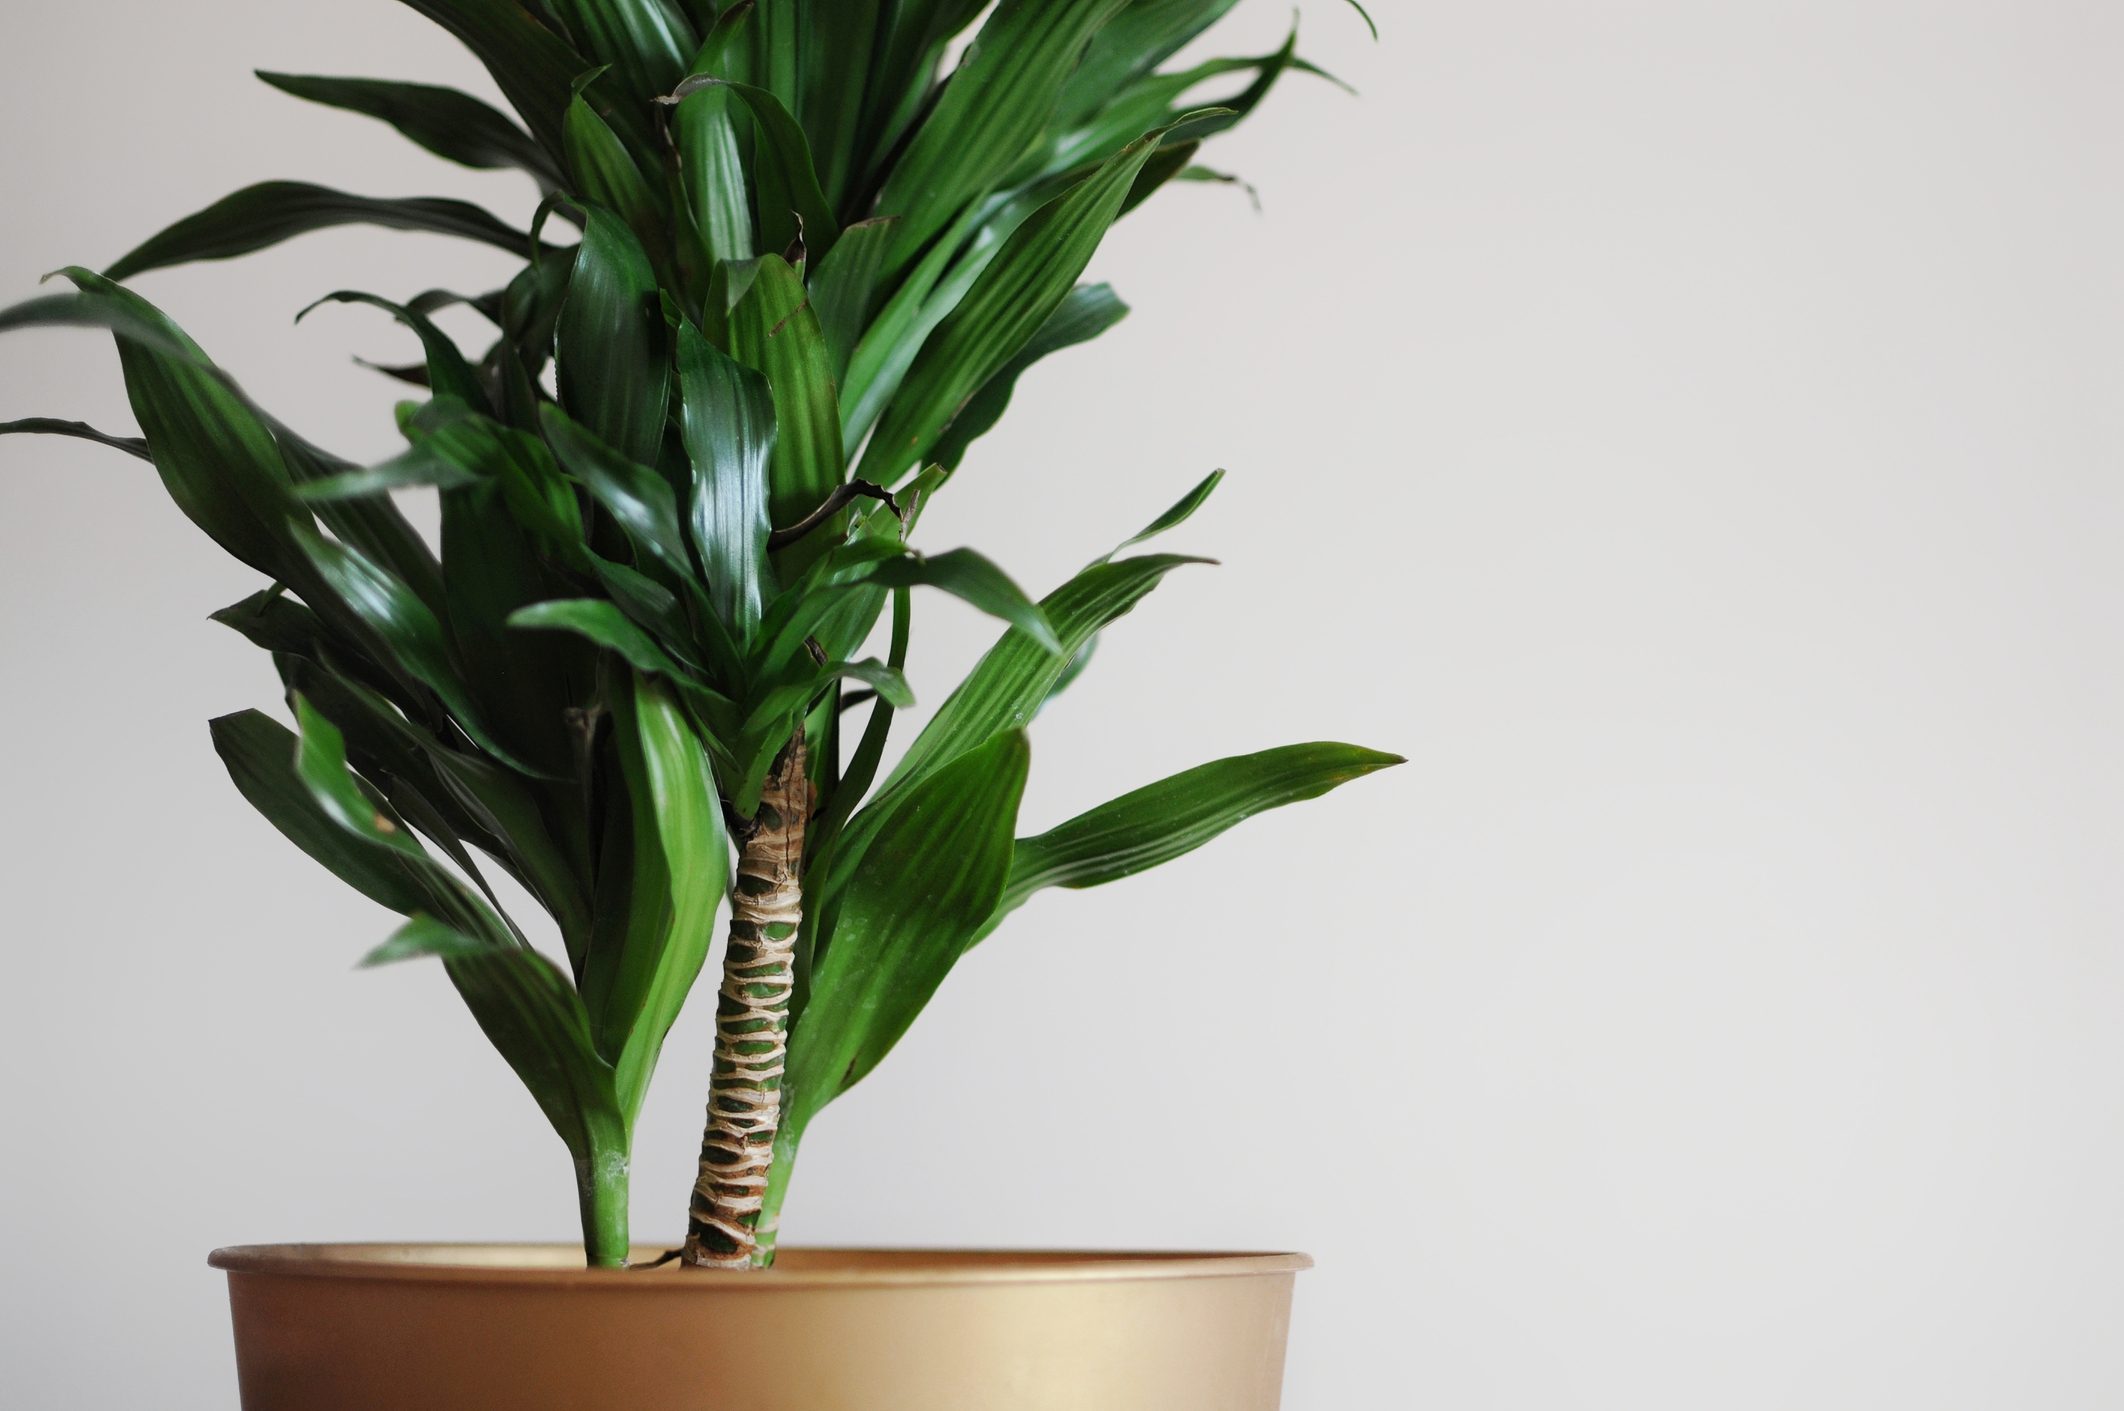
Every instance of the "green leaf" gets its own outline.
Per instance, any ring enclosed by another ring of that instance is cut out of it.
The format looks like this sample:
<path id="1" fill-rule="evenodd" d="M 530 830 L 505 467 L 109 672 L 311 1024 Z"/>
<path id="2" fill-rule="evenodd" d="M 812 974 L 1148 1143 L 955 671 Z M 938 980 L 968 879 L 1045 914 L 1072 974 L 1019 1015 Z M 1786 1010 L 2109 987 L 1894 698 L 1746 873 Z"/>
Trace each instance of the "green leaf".
<path id="1" fill-rule="evenodd" d="M 374 968 L 419 959 L 458 959 L 491 953 L 493 943 L 476 939 L 433 917 L 422 914 L 414 916 L 389 938 L 369 952 L 359 963 L 359 968 Z"/>
<path id="2" fill-rule="evenodd" d="M 1227 473 L 1223 469 L 1213 472 L 1187 493 L 1183 498 L 1134 536 L 1119 546 L 1107 558 L 1159 536 L 1185 523 L 1205 504 L 1221 484 Z"/>
<path id="3" fill-rule="evenodd" d="M 1229 13 L 1238 0 L 1134 0 L 1092 39 L 1078 68 L 1069 78 L 1061 103 L 1058 126 L 1073 127 L 1089 119 L 1136 79 L 1151 72 Z"/>
<path id="4" fill-rule="evenodd" d="M 910 709 L 916 704 L 912 689 L 902 670 L 874 659 L 839 663 L 825 669 L 831 678 L 857 681 L 869 686 L 882 701 L 896 709 Z"/>
<path id="5" fill-rule="evenodd" d="M 428 905 L 427 887 L 402 856 L 363 845 L 323 810 L 295 770 L 298 740 L 291 730 L 256 711 L 246 711 L 211 721 L 212 740 L 236 787 L 251 806 L 300 849 L 366 897 L 395 912 L 408 916 Z M 372 819 L 380 814 L 371 806 Z"/>
<path id="6" fill-rule="evenodd" d="M 1075 655 L 1091 637 L 1128 612 L 1174 568 L 1203 560 L 1167 555 L 1152 555 L 1093 565 L 1040 604 L 1059 644 L 1060 651 L 1015 627 L 989 651 L 911 745 L 887 783 L 887 792 L 918 780 L 1001 734 L 1029 723 Z"/>
<path id="7" fill-rule="evenodd" d="M 662 202 L 642 170 L 614 130 L 580 94 L 570 104 L 565 123 L 565 150 L 567 165 L 575 181 L 574 190 L 591 203 L 618 214 L 643 242 L 645 250 L 659 249 L 666 223 Z"/>
<path id="8" fill-rule="evenodd" d="M 662 0 L 544 0 L 548 8 L 564 24 L 579 48 L 598 62 L 613 66 L 627 95 L 639 105 L 667 92 L 686 74 L 685 64 L 699 42 L 690 22 Z"/>
<path id="9" fill-rule="evenodd" d="M 32 300 L 0 313 L 0 328 L 64 324 L 107 327 L 116 336 L 129 399 L 166 490 L 185 515 L 233 557 L 281 582 L 314 581 L 286 533 L 288 517 L 298 513 L 289 472 L 271 430 L 233 385 L 173 323 L 139 296 L 87 270 L 66 271 L 83 293 Z"/>
<path id="10" fill-rule="evenodd" d="M 349 772 L 341 732 L 299 696 L 294 701 L 301 725 L 295 770 L 325 815 L 341 823 L 350 838 L 407 859 L 426 880 L 432 913 L 480 947 L 445 962 L 449 975 L 487 1036 L 524 1081 L 560 1135 L 578 1155 L 611 1145 L 610 1137 L 623 1129 L 611 1068 L 596 1053 L 585 1008 L 569 981 L 546 959 L 526 945 L 502 917 L 434 862 L 402 828 L 383 829 L 383 815 L 363 816 L 367 798 Z"/>
<path id="11" fill-rule="evenodd" d="M 540 22 L 517 0 L 402 0 L 406 5 L 448 29 L 483 63 L 507 98 L 548 151 L 557 155 L 563 148 L 562 125 L 574 78 L 594 65 Z M 633 135 L 646 136 L 646 125 Z"/>
<path id="12" fill-rule="evenodd" d="M 753 177 L 758 196 L 759 244 L 767 252 L 783 252 L 801 242 L 811 259 L 824 259 L 839 237 L 840 227 L 819 183 L 806 135 L 778 97 L 764 89 L 703 74 L 686 80 L 672 96 L 682 102 L 694 94 L 724 88 L 746 103 L 754 120 L 756 149 Z"/>
<path id="13" fill-rule="evenodd" d="M 770 521 L 777 525 L 794 524 L 827 498 L 845 477 L 839 408 L 830 355 L 799 275 L 778 255 L 761 258 L 756 280 L 731 315 L 731 355 L 765 375 L 773 394 L 777 435 L 769 476 Z"/>
<path id="14" fill-rule="evenodd" d="M 798 1133 L 821 1108 L 873 1070 L 931 1000 L 980 924 L 1000 900 L 1010 867 L 1011 837 L 1030 760 L 1030 746 L 1021 732 L 1005 732 L 936 773 L 906 796 L 871 834 L 855 878 L 836 910 L 829 941 L 814 958 L 809 995 L 791 1036 L 784 1122 Z"/>
<path id="15" fill-rule="evenodd" d="M 584 993 L 592 1005 L 601 1048 L 613 1061 L 620 1104 L 630 1123 L 639 1109 L 664 1039 L 710 952 L 717 911 L 731 877 L 731 853 L 720 800 L 707 755 L 671 691 L 653 681 L 636 680 L 627 707 L 616 717 L 626 776 L 636 812 L 635 847 L 651 854 L 651 879 L 662 893 L 653 904 L 638 881 L 630 906 L 631 922 L 619 945 L 594 954 Z"/>
<path id="16" fill-rule="evenodd" d="M 456 236 L 484 243 L 521 257 L 532 254 L 531 237 L 472 204 L 445 198 L 377 199 L 350 194 L 303 182 L 273 181 L 247 187 L 170 226 L 123 257 L 105 273 L 112 280 L 126 280 L 141 273 L 197 261 L 227 259 L 253 253 L 310 232 L 354 224 Z"/>
<path id="17" fill-rule="evenodd" d="M 948 431 L 940 438 L 928 459 L 952 469 L 960 464 L 972 442 L 992 430 L 1008 409 L 1021 376 L 1040 360 L 1066 348 L 1087 343 L 1119 324 L 1130 311 L 1108 285 L 1077 286 L 1022 350 L 975 394 L 952 422 Z"/>
<path id="18" fill-rule="evenodd" d="M 679 330 L 679 368 L 682 438 L 692 466 L 691 528 L 707 579 L 711 600 L 741 647 L 750 641 L 770 589 L 767 547 L 769 535 L 769 467 L 777 440 L 773 395 L 767 382 L 757 373 L 720 352 L 690 323 Z"/>
<path id="19" fill-rule="evenodd" d="M 547 439 L 571 476 L 588 490 L 645 557 L 663 565 L 676 578 L 690 580 L 694 571 L 679 522 L 674 493 L 669 483 L 648 467 L 633 463 L 601 443 L 554 406 L 542 407 L 542 423 Z"/>
<path id="20" fill-rule="evenodd" d="M 888 486 L 927 455 L 972 396 L 1016 357 L 1063 304 L 1113 222 L 1136 177 L 1159 143 L 1160 134 L 1151 134 L 1117 154 L 1093 174 L 1044 207 L 1013 234 L 953 312 L 930 335 L 874 435 L 859 474 Z"/>
<path id="21" fill-rule="evenodd" d="M 993 562 L 973 550 L 963 548 L 932 556 L 911 555 L 884 561 L 862 574 L 862 581 L 884 588 L 935 587 L 956 596 L 970 605 L 1008 623 L 1049 653 L 1060 653 L 1064 647 L 1042 610 Z"/>
<path id="22" fill-rule="evenodd" d="M 447 637 L 432 610 L 402 582 L 350 547 L 329 540 L 299 522 L 292 528 L 299 546 L 338 600 L 368 628 L 407 674 L 433 691 L 470 738 L 497 759 L 526 774 L 539 772 L 519 760 L 482 725 L 479 711 L 453 659 Z"/>
<path id="23" fill-rule="evenodd" d="M 382 310 L 416 334 L 423 346 L 427 375 L 427 384 L 437 395 L 457 397 L 474 409 L 489 410 L 486 395 L 480 380 L 453 341 L 425 315 L 389 300 L 359 291 L 337 291 L 316 301 L 296 315 L 298 323 L 323 303 L 366 305 Z"/>
<path id="24" fill-rule="evenodd" d="M 423 443 L 388 461 L 331 475 L 297 486 L 296 496 L 305 503 L 318 504 L 374 497 L 409 488 L 455 489 L 482 483 L 481 476 L 461 464 L 438 454 L 433 444 Z"/>
<path id="25" fill-rule="evenodd" d="M 1400 757 L 1342 744 L 1318 743 L 1291 746 L 1206 764 L 1135 791 L 1016 846 L 1009 884 L 995 913 L 981 931 L 984 936 L 1037 891 L 1051 887 L 1082 889 L 1118 880 L 1186 855 L 1257 813 L 1320 796 L 1348 782 L 1404 762 Z"/>
<path id="26" fill-rule="evenodd" d="M 671 135 L 678 154 L 681 180 L 703 257 L 711 266 L 752 259 L 756 251 L 750 193 L 733 114 L 733 95 L 726 85 L 694 91 L 671 110 Z"/>
<path id="27" fill-rule="evenodd" d="M 860 221 L 847 227 L 829 255 L 813 262 L 809 284 L 811 301 L 827 343 L 836 384 L 844 380 L 852 355 L 862 338 L 880 295 L 884 264 L 892 243 L 894 222 L 889 220 Z"/>
<path id="28" fill-rule="evenodd" d="M 611 602 L 595 599 L 559 600 L 531 605 L 512 613 L 507 621 L 511 627 L 530 630 L 552 630 L 572 633 L 615 653 L 637 671 L 687 685 L 698 675 L 675 660 L 653 637 Z"/>
<path id="29" fill-rule="evenodd" d="M 982 29 L 894 169 L 879 199 L 879 214 L 901 216 L 898 264 L 907 264 L 971 202 L 990 191 L 1032 148 L 1052 117 L 1064 87 L 1093 36 L 1124 7 L 1128 0 L 1003 0 Z"/>
<path id="30" fill-rule="evenodd" d="M 881 695 L 873 708 L 863 735 L 838 782 L 829 790 L 811 830 L 808 845 L 813 859 L 829 857 L 844 825 L 868 793 L 879 772 L 895 715 L 893 703 Z M 911 635 L 911 593 L 905 589 L 892 592 L 893 618 L 887 664 L 893 671 L 905 670 Z M 811 925 L 815 910 L 807 915 L 807 926 Z"/>
<path id="31" fill-rule="evenodd" d="M 636 463 L 656 465 L 667 420 L 670 370 L 658 279 L 639 241 L 619 217 L 598 207 L 588 207 L 585 231 L 557 332 L 560 400 L 570 414 L 621 455 Z"/>
<path id="32" fill-rule="evenodd" d="M 143 438 L 119 436 L 103 432 L 83 422 L 46 418 L 25 418 L 0 424 L 0 435 L 27 434 L 54 435 L 89 441 L 122 451 L 144 461 L 153 461 L 147 443 Z"/>
<path id="33" fill-rule="evenodd" d="M 442 158 L 476 169 L 521 169 L 551 187 L 563 182 L 558 166 L 530 135 L 486 103 L 452 88 L 387 80 L 296 75 L 259 70 L 256 75 L 267 84 L 299 98 L 384 121 L 413 142 Z"/>

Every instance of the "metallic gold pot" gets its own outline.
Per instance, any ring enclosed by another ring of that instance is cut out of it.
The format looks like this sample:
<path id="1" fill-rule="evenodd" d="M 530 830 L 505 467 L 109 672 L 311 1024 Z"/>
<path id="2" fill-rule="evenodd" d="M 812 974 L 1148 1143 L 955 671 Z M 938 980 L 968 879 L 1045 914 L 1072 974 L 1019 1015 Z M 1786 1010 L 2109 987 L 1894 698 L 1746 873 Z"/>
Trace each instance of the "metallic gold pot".
<path id="1" fill-rule="evenodd" d="M 787 1250 L 774 1270 L 760 1274 L 582 1269 L 579 1251 L 564 1246 L 252 1246 L 217 1251 L 209 1262 L 228 1272 L 244 1411 L 1278 1411 L 1294 1276 L 1312 1262 L 1302 1255 L 1185 1255 Z"/>

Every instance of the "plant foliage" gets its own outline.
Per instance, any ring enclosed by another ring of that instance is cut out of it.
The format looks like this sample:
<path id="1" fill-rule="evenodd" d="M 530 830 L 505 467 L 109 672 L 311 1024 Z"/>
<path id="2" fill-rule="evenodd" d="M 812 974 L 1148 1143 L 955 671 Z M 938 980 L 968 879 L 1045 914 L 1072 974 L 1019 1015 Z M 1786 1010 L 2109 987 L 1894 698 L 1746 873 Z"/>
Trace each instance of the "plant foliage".
<path id="1" fill-rule="evenodd" d="M 1127 308 L 1083 273 L 1113 223 L 1193 167 L 1200 145 L 1247 117 L 1299 62 L 1293 49 L 1169 68 L 1234 2 L 1226 0 L 408 0 L 483 62 L 514 115 L 452 89 L 366 78 L 259 75 L 296 98 L 388 123 L 430 153 L 468 167 L 520 169 L 546 197 L 529 230 L 454 198 L 376 199 L 291 180 L 252 186 L 175 223 L 101 271 L 65 270 L 70 288 L 0 312 L 0 328 L 79 324 L 114 335 L 139 437 L 36 418 L 0 430 L 88 437 L 148 459 L 182 512 L 269 586 L 214 616 L 274 656 L 295 728 L 250 711 L 213 722 L 213 742 L 244 798 L 303 851 L 404 921 L 369 961 L 437 960 L 574 1156 L 591 1260 L 624 1262 L 631 1135 L 665 1035 L 711 955 L 719 910 L 747 899 L 743 859 L 765 834 L 795 840 L 800 935 L 734 933 L 724 998 L 768 1005 L 714 1081 L 747 1070 L 771 1107 L 739 1233 L 763 1263 L 799 1139 L 818 1112 L 882 1061 L 964 953 L 1040 888 L 1095 886 L 1180 856 L 1254 812 L 1313 796 L 1396 760 L 1344 745 L 1306 745 L 1192 768 L 1033 838 L 1017 837 L 1031 719 L 1082 668 L 1099 636 L 1189 559 L 1158 553 L 1108 555 L 1037 602 L 973 549 L 924 554 L 909 543 L 921 507 L 996 423 L 1034 363 L 1112 328 Z M 273 418 L 128 282 L 168 266 L 244 255 L 314 230 L 352 224 L 447 234 L 509 251 L 521 269 L 483 294 L 329 292 L 396 320 L 419 346 L 399 454 L 372 466 L 341 461 Z M 885 772 L 888 732 L 913 695 L 903 673 L 916 588 L 954 595 L 1000 620 L 1000 640 Z M 561 954 L 544 955 L 501 907 L 489 870 L 519 884 L 553 918 Z M 494 327 L 485 348 L 465 351 L 434 320 L 462 304 Z M 417 534 L 393 496 L 418 489 L 439 500 L 439 537 Z M 1213 476 L 1132 542 L 1174 527 L 1216 488 Z M 783 819 L 762 798 L 795 787 L 807 816 Z M 793 958 L 785 981 L 758 958 L 785 940 Z M 865 651 L 889 617 L 883 658 Z"/>

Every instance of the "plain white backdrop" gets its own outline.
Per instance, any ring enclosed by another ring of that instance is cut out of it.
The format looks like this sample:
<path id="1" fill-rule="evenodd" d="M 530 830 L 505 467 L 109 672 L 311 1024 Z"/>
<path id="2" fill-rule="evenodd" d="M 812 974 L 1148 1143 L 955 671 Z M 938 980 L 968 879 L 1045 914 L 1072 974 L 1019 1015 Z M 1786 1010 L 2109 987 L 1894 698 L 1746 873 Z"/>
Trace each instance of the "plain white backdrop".
<path id="1" fill-rule="evenodd" d="M 1297 79 L 1214 158 L 1260 189 L 1181 188 L 1120 228 L 1097 266 L 1138 310 L 1107 340 L 1044 366 L 923 528 L 931 548 L 977 543 L 1042 592 L 1222 464 L 1232 479 L 1180 542 L 1227 562 L 1174 580 L 1128 621 L 1035 735 L 1034 825 L 1203 759 L 1297 739 L 1343 738 L 1408 753 L 1409 767 L 1249 826 L 1199 856 L 1115 890 L 1041 898 L 958 974 L 902 1051 L 815 1130 L 787 1221 L 796 1241 L 1309 1248 L 1288 1398 L 1292 1411 L 2105 1409 L 2124 1404 L 2124 867 L 2124 568 L 2122 9 L 2106 0 L 1501 0 L 1380 4 L 1381 46 L 1331 0 L 1311 0 L 1305 47 L 1364 96 Z M 324 1238 L 570 1238 L 575 1214 L 560 1148 L 434 970 L 350 971 L 390 920 L 294 853 L 228 787 L 203 722 L 277 696 L 268 662 L 205 615 L 257 586 L 177 516 L 143 466 L 84 445 L 0 442 L 0 852 L 7 874 L 0 1012 L 0 1398 L 27 1411 L 234 1411 L 222 1287 L 201 1260 L 217 1243 Z M 375 194 L 467 194 L 520 216 L 529 194 L 250 81 L 250 66 L 484 84 L 446 36 L 387 1 L 117 0 L 0 12 L 0 299 L 64 262 L 106 263 L 161 224 L 253 179 L 296 175 Z M 395 388 L 346 361 L 409 352 L 387 320 L 355 309 L 288 319 L 328 290 L 480 286 L 489 253 L 428 238 L 351 231 L 141 281 L 271 408 L 345 454 L 387 454 Z M 710 1027 L 693 1011 L 674 1036 L 642 1131 L 636 1223 L 648 1240 L 680 1228 Z M 127 421 L 107 343 L 86 332 L 0 339 L 0 412 Z M 978 619 L 932 604 L 919 621 L 915 684 L 934 703 L 989 636 Z M 1252 0 L 1228 47 L 1273 48 L 1289 11 Z"/>

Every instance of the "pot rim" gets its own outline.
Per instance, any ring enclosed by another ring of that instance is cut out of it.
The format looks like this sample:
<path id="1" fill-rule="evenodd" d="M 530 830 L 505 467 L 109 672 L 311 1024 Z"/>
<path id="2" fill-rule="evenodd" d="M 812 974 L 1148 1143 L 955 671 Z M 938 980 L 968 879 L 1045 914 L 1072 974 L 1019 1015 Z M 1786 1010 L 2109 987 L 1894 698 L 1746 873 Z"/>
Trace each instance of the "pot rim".
<path id="1" fill-rule="evenodd" d="M 518 1243 L 319 1243 L 236 1246 L 212 1250 L 207 1263 L 227 1273 L 518 1288 L 597 1287 L 612 1289 L 663 1289 L 790 1291 L 816 1288 L 1064 1284 L 1291 1275 L 1314 1267 L 1312 1257 L 1300 1253 L 844 1248 L 789 1248 L 774 1268 L 763 1271 L 705 1271 L 669 1265 L 661 1268 L 599 1269 L 582 1267 L 580 1245 Z M 654 1260 L 663 1249 L 637 1248 L 637 1261 Z"/>

